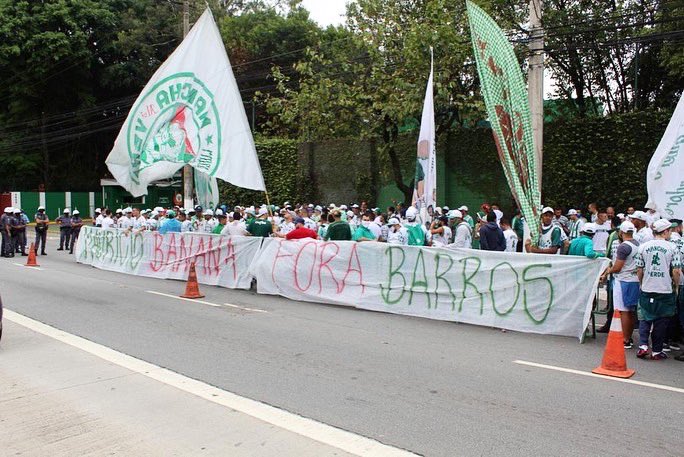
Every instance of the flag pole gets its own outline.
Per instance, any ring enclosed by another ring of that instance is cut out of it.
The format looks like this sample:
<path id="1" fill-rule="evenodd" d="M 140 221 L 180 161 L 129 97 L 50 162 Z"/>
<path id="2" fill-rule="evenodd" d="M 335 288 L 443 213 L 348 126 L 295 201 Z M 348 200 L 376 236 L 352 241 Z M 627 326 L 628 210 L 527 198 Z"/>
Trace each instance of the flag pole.
<path id="1" fill-rule="evenodd" d="M 182 170 L 183 192 L 183 206 L 186 208 L 194 208 L 194 187 L 193 170 L 192 166 L 185 164 Z M 183 12 L 182 16 L 183 24 L 183 35 L 184 39 L 188 35 L 190 26 L 189 21 L 189 0 L 184 0 L 183 5 Z"/>
<path id="2" fill-rule="evenodd" d="M 266 190 L 264 191 L 267 203 L 267 207 L 269 214 L 270 217 L 273 217 L 268 191 Z"/>

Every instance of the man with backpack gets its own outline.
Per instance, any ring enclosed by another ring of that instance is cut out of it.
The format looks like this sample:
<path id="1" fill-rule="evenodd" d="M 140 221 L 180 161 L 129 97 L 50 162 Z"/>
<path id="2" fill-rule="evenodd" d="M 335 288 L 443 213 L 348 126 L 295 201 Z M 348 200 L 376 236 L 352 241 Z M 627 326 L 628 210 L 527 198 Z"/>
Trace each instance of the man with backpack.
<path id="1" fill-rule="evenodd" d="M 427 230 L 423 224 L 416 221 L 418 213 L 417 209 L 412 206 L 406 209 L 406 217 L 407 223 L 404 224 L 408 232 L 408 245 L 415 246 L 422 246 L 426 245 L 427 235 Z"/>

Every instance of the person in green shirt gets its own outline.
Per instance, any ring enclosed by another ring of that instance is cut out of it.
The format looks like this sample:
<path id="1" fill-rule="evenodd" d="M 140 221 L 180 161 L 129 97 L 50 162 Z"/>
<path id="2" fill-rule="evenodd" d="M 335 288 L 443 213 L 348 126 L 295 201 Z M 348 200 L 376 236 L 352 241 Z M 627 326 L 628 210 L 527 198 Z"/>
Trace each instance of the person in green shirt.
<path id="1" fill-rule="evenodd" d="M 212 231 L 213 234 L 221 234 L 222 231 L 226 225 L 227 221 L 227 215 L 221 210 L 217 210 L 218 218 L 218 223 L 217 225 Z M 220 213 L 218 212 L 221 211 Z"/>
<path id="2" fill-rule="evenodd" d="M 522 240 L 524 239 L 524 220 L 522 216 L 519 208 L 516 208 L 515 213 L 511 226 L 513 230 L 517 236 L 519 241 L 516 248 L 516 252 L 523 252 L 523 244 Z"/>
<path id="3" fill-rule="evenodd" d="M 263 207 L 259 209 L 257 218 L 252 220 L 247 226 L 247 230 L 252 236 L 267 237 L 273 232 L 273 228 L 271 222 L 267 220 L 268 213 L 267 208 Z"/>
<path id="4" fill-rule="evenodd" d="M 604 253 L 595 252 L 593 248 L 593 243 L 592 239 L 596 232 L 596 225 L 592 223 L 586 223 L 583 228 L 582 235 L 571 242 L 568 255 L 582 256 L 591 259 L 595 259 L 601 257 L 605 257 Z"/>
<path id="5" fill-rule="evenodd" d="M 372 231 L 369 228 L 371 220 L 370 219 L 371 214 L 367 212 L 363 215 L 361 223 L 356 229 L 352 237 L 352 240 L 361 242 L 362 241 L 376 241 L 376 238 Z"/>
<path id="6" fill-rule="evenodd" d="M 533 246 L 531 239 L 526 240 L 525 247 L 527 252 L 545 254 L 560 254 L 563 244 L 560 227 L 553 224 L 554 210 L 550 207 L 546 207 L 542 209 L 540 233 L 537 236 L 537 245 Z"/>
<path id="7" fill-rule="evenodd" d="M 334 209 L 331 214 L 333 215 L 334 222 L 329 225 L 327 231 L 325 235 L 325 240 L 336 241 L 348 241 L 352 239 L 352 235 L 350 227 L 348 223 L 341 220 L 341 213 L 339 209 Z"/>

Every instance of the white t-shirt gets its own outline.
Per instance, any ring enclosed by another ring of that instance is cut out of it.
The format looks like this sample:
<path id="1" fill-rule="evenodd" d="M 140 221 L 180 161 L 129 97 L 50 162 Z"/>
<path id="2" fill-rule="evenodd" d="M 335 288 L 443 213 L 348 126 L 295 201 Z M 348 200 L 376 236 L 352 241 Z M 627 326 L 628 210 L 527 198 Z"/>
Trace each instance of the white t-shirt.
<path id="1" fill-rule="evenodd" d="M 114 226 L 114 222 L 112 218 L 110 217 L 104 217 L 101 222 L 101 227 L 104 228 L 110 228 Z"/>
<path id="2" fill-rule="evenodd" d="M 105 217 L 101 214 L 96 217 L 95 222 L 96 226 L 100 227 L 102 226 L 102 222 L 104 218 Z"/>
<path id="3" fill-rule="evenodd" d="M 202 227 L 202 231 L 206 233 L 212 233 L 214 229 L 218 224 L 218 220 L 214 218 L 210 218 L 212 219 L 206 220 L 206 218 Z"/>
<path id="4" fill-rule="evenodd" d="M 455 231 L 454 242 L 450 247 L 457 248 L 472 248 L 472 234 L 470 226 L 467 222 L 461 222 L 455 227 Z"/>
<path id="5" fill-rule="evenodd" d="M 609 235 L 609 231 L 611 230 L 612 226 L 610 221 L 607 221 L 602 224 L 596 224 L 596 232 L 592 240 L 593 242 L 593 247 L 594 251 L 601 252 L 606 252 L 607 248 L 607 242 Z"/>
<path id="6" fill-rule="evenodd" d="M 408 231 L 405 227 L 401 227 L 395 231 L 389 230 L 387 236 L 387 243 L 397 245 L 408 245 Z"/>
<path id="7" fill-rule="evenodd" d="M 117 224 L 119 228 L 124 229 L 128 229 L 132 228 L 132 223 L 131 219 L 127 216 L 121 216 L 123 217 L 119 218 Z"/>
<path id="8" fill-rule="evenodd" d="M 373 234 L 376 240 L 381 238 L 382 234 L 382 230 L 380 226 L 377 222 L 371 222 L 368 227 L 368 228 Z"/>
<path id="9" fill-rule="evenodd" d="M 518 236 L 511 227 L 503 232 L 506 243 L 506 247 L 505 252 L 516 252 L 518 241 Z"/>
<path id="10" fill-rule="evenodd" d="M 153 218 L 149 218 L 147 221 L 147 229 L 151 231 L 155 231 L 157 230 L 159 226 L 159 222 L 158 220 Z"/>
<path id="11" fill-rule="evenodd" d="M 193 226 L 193 224 L 191 220 L 187 219 L 181 222 L 181 232 L 192 232 Z"/>
<path id="12" fill-rule="evenodd" d="M 133 228 L 136 229 L 136 230 L 146 226 L 146 221 L 145 217 L 141 215 L 133 221 Z"/>
<path id="13" fill-rule="evenodd" d="M 240 236 L 246 236 L 250 233 L 245 229 L 244 224 L 240 221 L 233 221 L 225 226 L 221 231 L 221 235 Z"/>
<path id="14" fill-rule="evenodd" d="M 432 233 L 432 247 L 446 247 L 450 243 L 452 231 L 448 226 L 443 226 L 443 233 Z"/>
<path id="15" fill-rule="evenodd" d="M 285 235 L 295 229 L 295 226 L 293 222 L 288 222 L 284 221 L 286 222 L 281 223 L 279 233 L 283 235 Z"/>
<path id="16" fill-rule="evenodd" d="M 641 244 L 643 244 L 649 241 L 651 241 L 655 239 L 651 228 L 647 226 L 646 226 L 642 228 L 635 234 L 634 239 L 635 239 Z"/>
<path id="17" fill-rule="evenodd" d="M 667 294 L 672 293 L 672 280 L 670 272 L 670 268 L 680 268 L 681 262 L 679 253 L 674 244 L 668 241 L 661 239 L 655 239 L 640 245 L 636 259 L 636 266 L 643 269 L 643 277 L 641 285 L 642 292 Z"/>

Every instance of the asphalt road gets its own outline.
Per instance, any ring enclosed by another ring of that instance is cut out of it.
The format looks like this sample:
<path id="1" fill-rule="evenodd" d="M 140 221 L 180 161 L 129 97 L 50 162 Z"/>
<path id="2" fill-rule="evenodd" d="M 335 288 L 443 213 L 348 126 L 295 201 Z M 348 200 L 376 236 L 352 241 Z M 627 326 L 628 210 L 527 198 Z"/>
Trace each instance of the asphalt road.
<path id="1" fill-rule="evenodd" d="M 147 291 L 178 295 L 185 289 L 182 282 L 151 279 L 104 271 L 76 263 L 72 256 L 52 250 L 47 257 L 38 257 L 42 269 L 30 271 L 19 265 L 23 258 L 4 259 L 0 262 L 1 292 L 6 308 L 130 355 L 221 388 L 412 452 L 430 456 L 479 455 L 682 455 L 681 426 L 684 416 L 684 393 L 520 365 L 512 361 L 522 360 L 590 372 L 600 361 L 605 337 L 579 344 L 577 339 L 505 332 L 488 328 L 365 311 L 337 306 L 290 301 L 286 299 L 201 285 L 207 303 L 233 305 L 268 311 L 262 312 L 178 300 Z M 633 349 L 628 354 L 628 364 L 638 372 L 633 379 L 684 389 L 684 363 L 671 360 L 657 362 L 637 360 Z"/>

